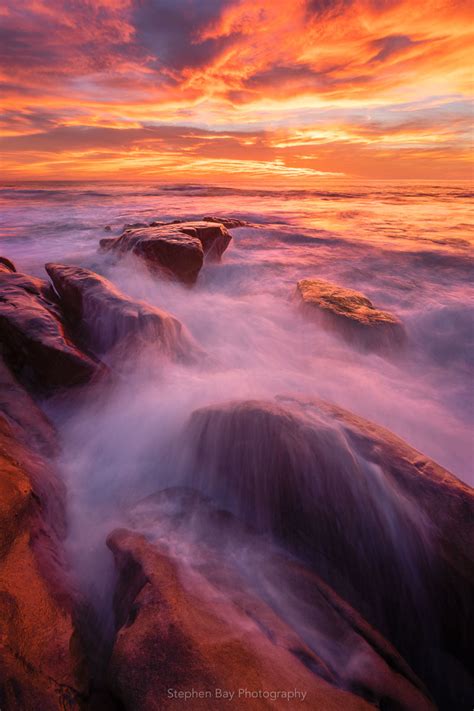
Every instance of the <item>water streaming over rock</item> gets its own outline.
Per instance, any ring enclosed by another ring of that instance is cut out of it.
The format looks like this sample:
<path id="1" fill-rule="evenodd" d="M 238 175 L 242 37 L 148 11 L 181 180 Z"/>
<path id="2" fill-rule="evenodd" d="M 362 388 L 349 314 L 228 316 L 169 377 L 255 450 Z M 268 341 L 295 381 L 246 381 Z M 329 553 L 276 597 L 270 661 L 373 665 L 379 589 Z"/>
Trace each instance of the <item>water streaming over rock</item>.
<path id="1" fill-rule="evenodd" d="M 105 541 L 114 528 L 126 526 L 168 545 L 183 565 L 197 566 L 195 545 L 203 536 L 203 517 L 183 516 L 185 526 L 165 528 L 171 510 L 161 505 L 146 523 L 133 509 L 145 498 L 171 487 L 190 487 L 208 498 L 212 507 L 234 517 L 246 531 L 226 533 L 219 553 L 234 563 L 241 576 L 331 666 L 341 685 L 357 685 L 346 669 L 357 667 L 356 656 L 350 662 L 319 619 L 308 623 L 308 604 L 290 590 L 291 573 L 271 563 L 279 553 L 310 567 L 399 646 L 422 673 L 425 668 L 414 650 L 414 634 L 434 645 L 439 631 L 431 622 L 439 614 L 431 586 L 443 583 L 444 569 L 439 569 L 437 514 L 430 495 L 414 491 L 410 471 L 428 466 L 392 442 L 388 450 L 366 425 L 354 425 L 324 403 L 331 402 L 386 427 L 466 481 L 472 481 L 472 360 L 472 313 L 469 309 L 470 280 L 468 206 L 463 187 L 371 185 L 289 193 L 162 187 L 60 185 L 2 189 L 0 196 L 7 217 L 2 249 L 22 270 L 44 276 L 43 263 L 53 261 L 89 268 L 111 280 L 122 293 L 172 314 L 190 331 L 202 354 L 188 363 L 169 358 L 141 338 L 121 354 L 117 376 L 76 396 L 51 399 L 45 406 L 62 434 L 62 466 L 68 487 L 70 532 L 66 547 L 81 586 L 100 613 L 104 636 L 113 634 L 112 600 L 115 578 L 113 559 Z M 233 239 L 222 264 L 206 263 L 193 289 L 152 275 L 131 256 L 116 263 L 96 248 L 107 224 L 116 237 L 125 223 L 229 213 L 229 200 L 239 208 L 231 213 L 253 224 L 232 230 Z M 376 305 L 397 315 L 406 327 L 407 347 L 388 356 L 352 348 L 338 333 L 310 323 L 295 307 L 292 297 L 298 279 L 323 278 L 367 294 Z M 88 332 L 103 346 L 109 339 L 94 301 L 86 303 Z M 410 634 L 396 631 L 410 616 Z M 461 684 L 463 671 L 452 671 L 452 678 Z M 464 604 L 465 592 L 459 582 L 459 606 Z M 453 592 L 448 584 L 443 601 Z M 218 525 L 210 537 L 219 537 Z"/>

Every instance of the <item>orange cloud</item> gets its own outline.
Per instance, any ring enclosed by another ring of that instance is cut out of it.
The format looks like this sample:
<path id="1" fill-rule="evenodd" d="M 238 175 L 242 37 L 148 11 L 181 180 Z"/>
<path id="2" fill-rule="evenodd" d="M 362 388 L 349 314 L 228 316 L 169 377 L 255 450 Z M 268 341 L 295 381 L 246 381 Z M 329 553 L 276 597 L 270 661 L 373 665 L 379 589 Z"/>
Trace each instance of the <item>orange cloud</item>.
<path id="1" fill-rule="evenodd" d="M 415 3 L 410 0 L 252 0 L 105 0 L 68 3 L 63 0 L 26 0 L 20 5 L 8 0 L 0 13 L 0 56 L 2 172 L 8 178 L 160 177 L 164 179 L 283 180 L 307 182 L 336 174 L 381 178 L 470 177 L 471 119 L 472 3 L 437 0 L 431 3 Z"/>

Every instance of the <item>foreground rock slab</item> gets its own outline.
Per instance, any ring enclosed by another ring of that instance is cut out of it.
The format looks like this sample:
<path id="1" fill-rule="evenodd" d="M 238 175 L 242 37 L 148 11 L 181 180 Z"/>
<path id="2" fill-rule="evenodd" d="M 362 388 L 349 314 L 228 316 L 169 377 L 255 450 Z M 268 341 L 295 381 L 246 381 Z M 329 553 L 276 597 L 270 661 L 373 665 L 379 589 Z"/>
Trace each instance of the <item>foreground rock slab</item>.
<path id="1" fill-rule="evenodd" d="M 48 393 L 64 387 L 85 383 L 91 380 L 98 371 L 98 364 L 79 350 L 66 333 L 62 316 L 48 282 L 24 274 L 13 272 L 5 263 L 0 263 L 0 326 L 1 348 L 3 356 L 22 382 L 40 392 Z"/>
<path id="2" fill-rule="evenodd" d="M 54 430 L 41 412 L 0 362 L 0 703 L 2 708 L 26 711 L 69 709 L 79 709 L 88 688 L 86 667 L 80 639 L 75 624 L 75 616 L 79 603 L 67 579 L 66 566 L 62 553 L 61 540 L 65 535 L 65 492 L 52 460 L 57 448 Z"/>
<path id="3" fill-rule="evenodd" d="M 212 508 L 195 491 L 173 488 L 146 499 L 130 513 L 135 527 L 145 527 L 146 536 L 132 530 L 116 530 L 108 539 L 120 572 L 114 601 L 119 625 L 108 675 L 114 691 L 127 709 L 169 709 L 187 697 L 193 709 L 223 708 L 224 698 L 215 695 L 218 689 L 234 693 L 231 707 L 240 709 L 301 707 L 311 709 L 369 709 L 368 700 L 405 710 L 433 708 L 416 678 L 396 652 L 310 571 L 275 552 L 229 516 Z M 299 690 L 300 695 L 290 700 L 276 696 L 252 696 L 243 691 Z M 306 621 L 305 642 L 293 624 L 303 610 Z M 193 689 L 204 692 L 200 699 L 190 695 Z M 234 559 L 235 550 L 244 551 L 243 558 Z M 363 657 L 364 665 L 353 663 Z"/>
<path id="4" fill-rule="evenodd" d="M 197 357 L 200 350 L 191 335 L 178 319 L 166 312 L 141 301 L 132 299 L 121 292 L 107 279 L 85 268 L 55 264 L 47 264 L 46 269 L 60 298 L 60 303 L 79 337 L 94 354 L 102 356 L 114 349 L 115 354 L 119 348 L 121 354 L 131 349 L 137 350 L 152 345 L 162 354 L 173 359 L 186 361 Z"/>
<path id="5" fill-rule="evenodd" d="M 101 249 L 121 255 L 131 253 L 143 259 L 151 270 L 176 278 L 189 285 L 195 282 L 204 262 L 204 257 L 215 261 L 219 260 L 231 241 L 231 236 L 223 225 L 210 222 L 184 222 L 158 226 L 126 230 L 121 236 L 115 239 L 108 238 L 100 241 Z"/>
<path id="6" fill-rule="evenodd" d="M 390 640 L 445 705 L 472 693 L 470 630 L 474 589 L 474 492 L 448 472 L 386 430 L 322 401 L 282 398 L 277 402 L 247 401 L 226 403 L 197 410 L 191 417 L 182 439 L 189 444 L 184 479 L 262 533 L 271 534 L 304 560 Z"/>
<path id="7" fill-rule="evenodd" d="M 310 316 L 320 321 L 323 326 L 338 333 L 346 340 L 360 347 L 372 350 L 380 350 L 398 347 L 403 343 L 405 335 L 403 327 L 399 319 L 391 313 L 376 308 L 369 299 L 359 292 L 320 279 L 305 279 L 298 282 L 296 292 L 296 297 L 303 310 Z"/>

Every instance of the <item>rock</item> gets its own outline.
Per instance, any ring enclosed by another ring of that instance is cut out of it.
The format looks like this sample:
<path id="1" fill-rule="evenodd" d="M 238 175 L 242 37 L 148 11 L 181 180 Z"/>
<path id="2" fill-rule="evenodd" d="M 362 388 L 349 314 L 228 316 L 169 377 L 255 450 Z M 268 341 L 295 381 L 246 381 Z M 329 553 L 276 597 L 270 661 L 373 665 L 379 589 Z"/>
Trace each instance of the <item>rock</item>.
<path id="1" fill-rule="evenodd" d="M 50 422 L 38 407 L 32 403 L 31 398 L 15 379 L 4 362 L 0 357 L 0 409 L 1 417 L 7 420 L 16 438 L 28 443 L 31 448 L 50 458 L 54 457 L 58 452 L 55 430 Z"/>
<path id="2" fill-rule="evenodd" d="M 66 709 L 79 709 L 88 688 L 88 677 L 80 637 L 74 621 L 81 603 L 68 580 L 61 542 L 65 534 L 65 490 L 50 458 L 57 448 L 53 428 L 4 366 L 0 364 L 0 703 L 2 708 L 26 711 Z"/>
<path id="3" fill-rule="evenodd" d="M 106 252 L 107 251 L 112 248 L 113 244 L 115 243 L 117 238 L 102 238 L 99 242 L 100 247 L 100 251 Z"/>
<path id="4" fill-rule="evenodd" d="M 221 224 L 228 229 L 250 226 L 250 223 L 244 221 L 237 218 L 225 217 L 206 216 L 201 219 L 206 222 L 212 222 Z"/>
<path id="5" fill-rule="evenodd" d="M 226 217 L 206 216 L 201 218 L 200 222 L 207 222 L 216 223 L 221 225 L 228 229 L 237 228 L 239 227 L 250 226 L 250 223 L 244 221 L 237 218 Z M 150 222 L 150 226 L 159 226 L 169 224 L 177 224 L 188 223 L 192 224 L 194 222 L 187 219 L 176 219 L 169 223 L 156 221 L 151 223 Z"/>
<path id="6" fill-rule="evenodd" d="M 180 693 L 202 690 L 212 696 L 192 701 L 192 709 L 222 708 L 223 701 L 213 695 L 218 688 L 236 692 L 233 706 L 240 709 L 275 708 L 369 709 L 367 700 L 381 708 L 414 709 L 433 709 L 421 685 L 399 655 L 322 581 L 302 566 L 281 555 L 224 513 L 217 511 L 192 490 L 174 489 L 157 493 L 132 509 L 131 516 L 138 529 L 145 524 L 146 537 L 132 530 L 116 530 L 107 541 L 115 556 L 119 576 L 115 596 L 118 629 L 108 673 L 112 688 L 126 709 L 168 709 L 177 703 L 167 695 L 170 688 Z M 239 689 L 261 690 L 296 689 L 305 694 L 305 699 L 261 701 L 237 695 Z M 298 618 L 302 612 L 306 622 L 303 637 L 298 630 Z M 242 551 L 244 559 L 232 557 L 232 550 Z M 186 556 L 173 554 L 173 550 L 186 550 Z"/>
<path id="7" fill-rule="evenodd" d="M 143 259 L 152 270 L 177 278 L 188 284 L 194 283 L 203 264 L 204 257 L 214 261 L 219 260 L 231 240 L 231 236 L 223 226 L 206 222 L 184 222 L 145 228 L 127 230 L 120 237 L 113 241 L 100 240 L 101 249 L 119 254 L 131 253 Z"/>
<path id="8" fill-rule="evenodd" d="M 77 348 L 66 333 L 59 308 L 55 301 L 55 297 L 48 283 L 42 280 L 19 273 L 11 272 L 6 268 L 0 270 L 0 324 L 1 350 L 5 359 L 21 381 L 36 390 L 47 394 L 60 388 L 88 382 L 99 370 L 98 364 Z"/>
<path id="9" fill-rule="evenodd" d="M 141 347 L 152 344 L 164 355 L 179 360 L 188 360 L 198 356 L 200 350 L 191 335 L 178 319 L 168 313 L 141 301 L 132 299 L 121 292 L 107 279 L 87 269 L 79 267 L 54 264 L 47 264 L 46 269 L 60 298 L 63 310 L 69 317 L 79 339 L 85 343 L 90 351 L 101 357 L 112 349 L 116 351 L 119 346 L 121 355 L 130 348 L 136 351 Z"/>
<path id="10" fill-rule="evenodd" d="M 296 293 L 297 298 L 302 308 L 306 313 L 315 318 L 326 328 L 336 331 L 349 342 L 364 349 L 377 350 L 387 350 L 399 346 L 403 343 L 405 335 L 404 329 L 398 318 L 388 312 L 377 309 L 368 298 L 356 291 L 342 287 L 326 281 L 315 279 L 305 279 L 298 282 Z"/>
<path id="11" fill-rule="evenodd" d="M 225 227 L 221 224 L 216 224 L 211 222 L 199 221 L 197 222 L 185 222 L 180 225 L 180 229 L 184 232 L 190 235 L 196 234 L 202 245 L 206 259 L 219 262 L 223 254 L 229 245 L 232 237 Z"/>
<path id="12" fill-rule="evenodd" d="M 148 227 L 148 224 L 143 222 L 135 222 L 137 223 L 125 224 L 123 227 L 122 231 L 124 232 L 131 229 L 145 228 Z"/>
<path id="13" fill-rule="evenodd" d="M 232 238 L 228 232 L 225 225 L 220 221 L 213 219 L 208 220 L 204 219 L 200 221 L 175 220 L 169 225 L 180 225 L 180 229 L 185 233 L 197 237 L 201 242 L 206 259 L 214 261 L 219 261 L 227 248 Z"/>
<path id="14" fill-rule="evenodd" d="M 110 225 L 107 225 L 104 227 L 104 231 L 108 232 L 112 231 L 112 229 Z"/>
<path id="15" fill-rule="evenodd" d="M 397 647 L 414 669 L 444 704 L 470 693 L 472 609 L 470 605 L 474 592 L 474 493 L 451 474 L 384 429 L 322 401 L 281 398 L 279 403 L 250 401 L 216 405 L 193 412 L 182 438 L 189 448 L 181 478 L 263 533 L 270 533 L 313 568 Z"/>
<path id="16" fill-rule="evenodd" d="M 0 257 L 0 270 L 5 271 L 15 272 L 17 271 L 15 265 L 10 260 L 5 257 Z"/>
<path id="17" fill-rule="evenodd" d="M 128 231 L 115 240 L 100 240 L 101 250 L 121 255 L 128 253 L 133 254 L 144 260 L 150 270 L 170 278 L 177 278 L 188 285 L 195 282 L 203 263 L 204 255 L 201 243 L 197 238 L 185 234 L 177 228 L 166 227 L 166 233 L 162 233 L 163 228 L 151 228 Z"/>

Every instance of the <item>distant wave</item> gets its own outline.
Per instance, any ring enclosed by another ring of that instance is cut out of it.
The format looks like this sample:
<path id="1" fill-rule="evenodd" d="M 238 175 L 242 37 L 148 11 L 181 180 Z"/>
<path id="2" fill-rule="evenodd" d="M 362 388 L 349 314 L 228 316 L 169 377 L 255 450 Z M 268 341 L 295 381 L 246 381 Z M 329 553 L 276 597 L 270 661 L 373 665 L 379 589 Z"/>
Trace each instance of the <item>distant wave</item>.
<path id="1" fill-rule="evenodd" d="M 168 194 L 208 197 L 222 197 L 235 195 L 253 197 L 272 197 L 294 199 L 318 198 L 322 200 L 349 200 L 364 197 L 387 201 L 404 201 L 412 199 L 430 199 L 434 197 L 449 199 L 469 199 L 474 197 L 474 192 L 460 186 L 432 185 L 424 186 L 398 185 L 368 185 L 364 187 L 359 185 L 339 187 L 332 189 L 295 189 L 275 188 L 269 189 L 199 184 L 171 184 L 109 183 L 103 182 L 92 184 L 85 182 L 55 182 L 28 186 L 24 183 L 10 183 L 0 186 L 0 198 L 13 199 L 32 199 L 61 200 L 65 197 L 115 199 L 121 196 L 134 197 L 156 197 Z"/>

